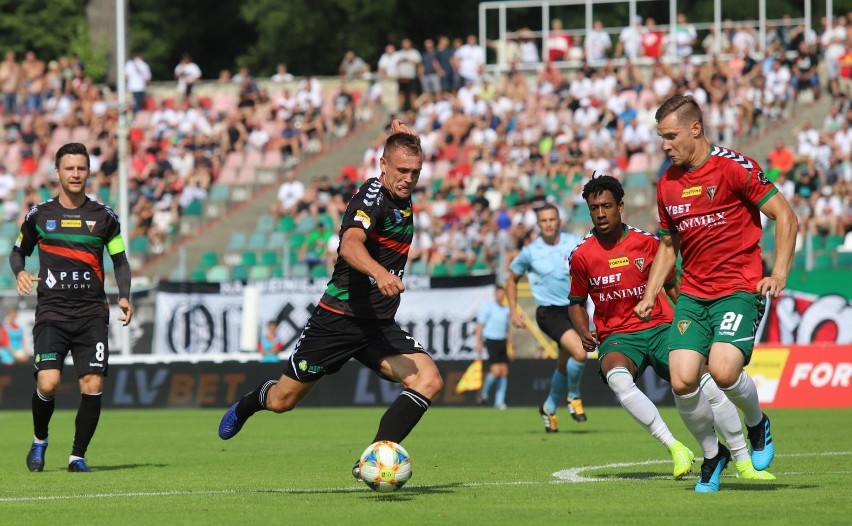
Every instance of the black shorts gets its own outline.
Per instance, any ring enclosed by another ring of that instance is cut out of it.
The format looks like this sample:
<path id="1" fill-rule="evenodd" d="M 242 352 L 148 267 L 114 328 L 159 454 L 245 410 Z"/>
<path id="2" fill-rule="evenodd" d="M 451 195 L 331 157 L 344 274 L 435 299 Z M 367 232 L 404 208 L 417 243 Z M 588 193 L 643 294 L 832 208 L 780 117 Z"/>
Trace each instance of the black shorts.
<path id="1" fill-rule="evenodd" d="M 559 343 L 563 335 L 568 331 L 573 329 L 568 317 L 568 306 L 539 306 L 536 311 L 536 322 L 540 330 L 556 342 Z"/>
<path id="2" fill-rule="evenodd" d="M 497 340 L 485 339 L 484 342 L 489 356 L 487 361 L 487 365 L 500 364 L 504 364 L 508 363 L 507 340 Z"/>
<path id="3" fill-rule="evenodd" d="M 70 351 L 78 377 L 92 373 L 107 375 L 109 351 L 108 344 L 109 328 L 107 319 L 94 317 L 70 321 L 48 321 L 37 324 L 33 330 L 34 354 L 34 364 L 37 371 L 56 369 L 62 371 L 66 356 Z"/>
<path id="4" fill-rule="evenodd" d="M 380 362 L 385 356 L 420 353 L 428 354 L 423 346 L 407 333 L 393 320 L 381 320 L 363 319 L 337 314 L 319 306 L 314 309 L 297 343 L 293 354 L 284 369 L 283 374 L 298 381 L 305 382 L 315 381 L 326 375 L 334 374 L 352 357 L 382 376 L 380 372 Z"/>

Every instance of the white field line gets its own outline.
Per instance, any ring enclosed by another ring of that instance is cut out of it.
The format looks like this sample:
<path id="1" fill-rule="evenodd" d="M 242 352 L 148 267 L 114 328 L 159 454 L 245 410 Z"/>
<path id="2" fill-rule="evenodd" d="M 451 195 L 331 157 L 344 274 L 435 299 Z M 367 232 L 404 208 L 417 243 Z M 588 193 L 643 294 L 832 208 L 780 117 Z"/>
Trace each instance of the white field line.
<path id="1" fill-rule="evenodd" d="M 0 503 L 16 503 L 73 500 L 86 499 L 192 496 L 284 494 L 297 494 L 363 492 L 368 490 L 359 484 L 354 486 L 314 488 L 273 488 L 261 490 L 241 489 L 209 490 L 185 490 L 138 492 L 92 493 L 88 494 L 21 496 L 0 497 Z M 521 486 L 550 484 L 627 481 L 632 482 L 661 479 L 665 480 L 671 478 L 666 476 L 648 476 L 641 479 L 615 476 L 605 477 L 583 476 L 584 472 L 608 469 L 670 463 L 670 460 L 647 460 L 639 462 L 629 462 L 592 466 L 586 466 L 558 471 L 552 474 L 556 480 L 455 483 L 444 485 L 410 485 L 411 488 L 423 488 L 458 487 L 465 488 L 511 486 Z M 786 454 L 778 457 L 807 457 L 852 456 L 852 451 L 845 452 L 829 452 Z M 775 472 L 776 475 L 843 474 L 852 474 L 850 470 L 810 472 L 803 471 L 787 472 Z"/>

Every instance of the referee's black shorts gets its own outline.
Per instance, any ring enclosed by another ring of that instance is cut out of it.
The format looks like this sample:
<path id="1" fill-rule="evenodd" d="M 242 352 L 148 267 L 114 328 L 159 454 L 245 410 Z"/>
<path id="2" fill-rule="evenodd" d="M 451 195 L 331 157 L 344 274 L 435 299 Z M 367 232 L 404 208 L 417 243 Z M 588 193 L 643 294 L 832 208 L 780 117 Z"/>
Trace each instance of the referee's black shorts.
<path id="1" fill-rule="evenodd" d="M 568 331 L 574 329 L 568 318 L 568 305 L 563 306 L 539 306 L 536 311 L 536 322 L 540 330 L 556 342 L 559 343 L 563 335 Z"/>

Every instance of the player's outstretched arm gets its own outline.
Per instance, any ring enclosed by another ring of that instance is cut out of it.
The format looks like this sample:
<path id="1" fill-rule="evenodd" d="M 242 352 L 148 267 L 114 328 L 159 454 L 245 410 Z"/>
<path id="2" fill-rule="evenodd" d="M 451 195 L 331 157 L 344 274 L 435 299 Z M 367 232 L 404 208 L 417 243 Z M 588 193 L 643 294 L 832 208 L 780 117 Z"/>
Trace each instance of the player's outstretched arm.
<path id="1" fill-rule="evenodd" d="M 645 320 L 649 320 L 657 297 L 676 262 L 676 256 L 679 245 L 679 239 L 675 233 L 668 235 L 663 235 L 652 265 L 647 286 L 643 297 L 634 309 L 635 315 L 641 319 Z"/>
<path id="2" fill-rule="evenodd" d="M 788 202 L 780 193 L 776 193 L 761 206 L 761 211 L 771 219 L 776 220 L 775 237 L 776 242 L 775 259 L 771 274 L 758 282 L 757 293 L 763 295 L 768 294 L 775 299 L 785 287 L 788 275 L 792 264 L 795 247 L 796 234 L 798 229 L 798 219 Z"/>
<path id="3" fill-rule="evenodd" d="M 371 257 L 365 245 L 367 237 L 365 232 L 359 228 L 349 228 L 344 233 L 341 240 L 339 254 L 353 269 L 374 279 L 379 290 L 384 296 L 395 296 L 403 292 L 405 287 L 401 279 L 397 276 L 387 271 L 384 267 Z"/>

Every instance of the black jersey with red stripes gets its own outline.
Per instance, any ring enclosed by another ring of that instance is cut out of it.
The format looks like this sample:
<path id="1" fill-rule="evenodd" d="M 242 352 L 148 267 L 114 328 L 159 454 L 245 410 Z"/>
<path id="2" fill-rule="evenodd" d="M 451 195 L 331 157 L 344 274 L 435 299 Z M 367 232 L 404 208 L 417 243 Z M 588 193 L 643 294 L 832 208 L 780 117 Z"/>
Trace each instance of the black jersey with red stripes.
<path id="1" fill-rule="evenodd" d="M 80 208 L 68 209 L 61 205 L 57 199 L 48 200 L 32 207 L 26 216 L 13 249 L 28 257 L 38 248 L 39 269 L 37 290 L 38 300 L 35 323 L 51 320 L 67 321 L 88 317 L 102 317 L 108 320 L 109 312 L 104 287 L 105 275 L 103 261 L 104 248 L 112 255 L 124 252 L 125 246 L 120 234 L 119 219 L 111 208 L 99 202 L 87 198 Z"/>
<path id="2" fill-rule="evenodd" d="M 364 183 L 349 202 L 340 229 L 340 238 L 349 228 L 362 228 L 367 236 L 365 246 L 370 256 L 389 272 L 402 278 L 413 236 L 414 225 L 412 212 L 411 199 L 398 200 L 383 186 L 378 178 L 371 178 Z M 361 318 L 378 319 L 393 319 L 400 303 L 400 296 L 388 297 L 381 294 L 373 278 L 355 270 L 342 258 L 338 258 L 333 274 L 320 301 L 322 306 L 334 312 Z"/>

